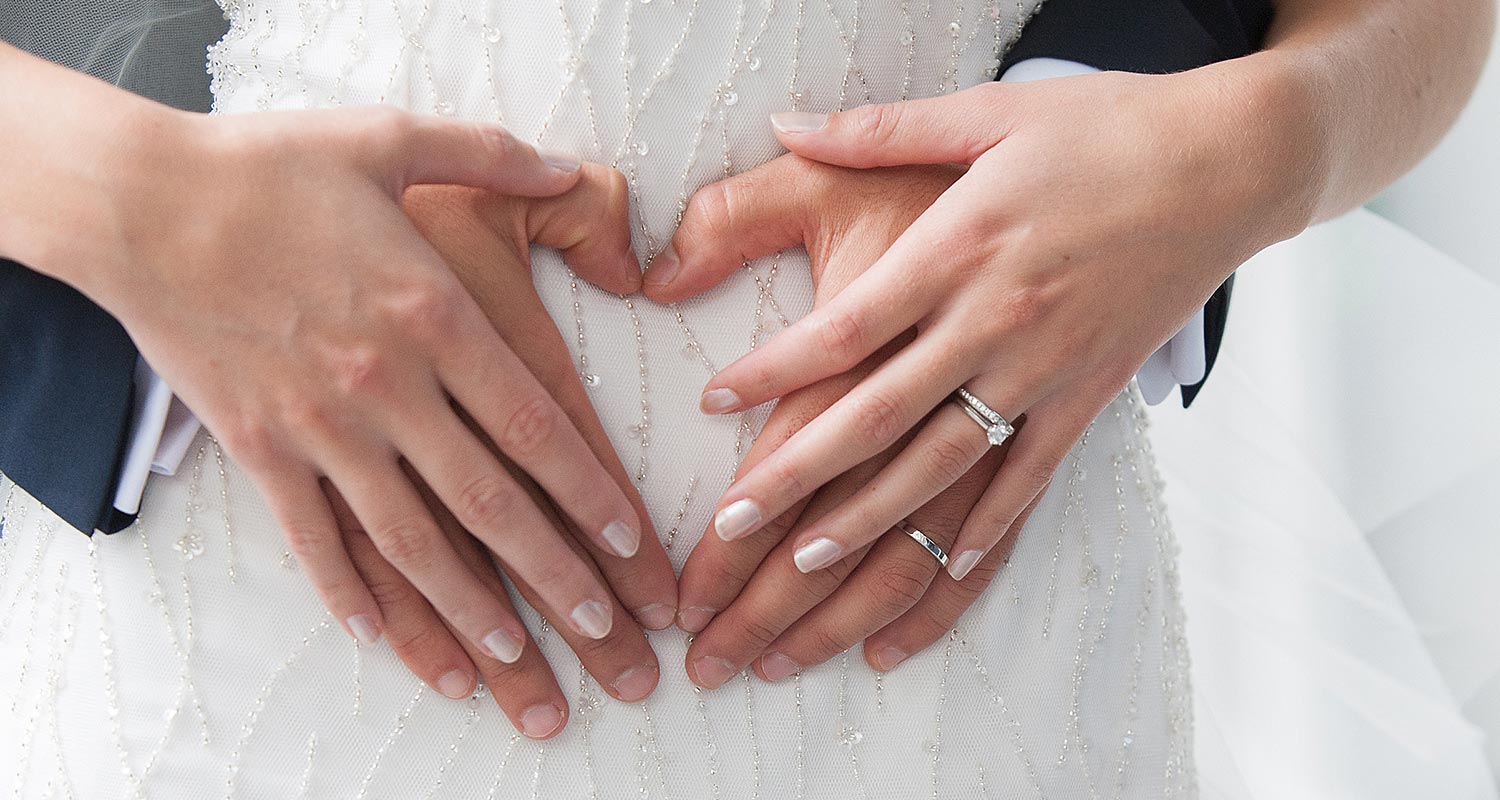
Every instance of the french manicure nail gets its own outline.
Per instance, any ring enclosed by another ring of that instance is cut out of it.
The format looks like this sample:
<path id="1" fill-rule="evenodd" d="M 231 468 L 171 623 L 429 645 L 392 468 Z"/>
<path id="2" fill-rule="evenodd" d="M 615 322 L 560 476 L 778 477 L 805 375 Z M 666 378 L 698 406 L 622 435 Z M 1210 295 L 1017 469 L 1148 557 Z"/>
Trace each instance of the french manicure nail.
<path id="1" fill-rule="evenodd" d="M 358 642 L 363 645 L 372 645 L 380 640 L 380 632 L 369 615 L 353 615 L 346 619 L 345 624 Z"/>
<path id="2" fill-rule="evenodd" d="M 730 389 L 721 388 L 707 391 L 703 393 L 700 399 L 700 409 L 706 414 L 724 414 L 739 410 L 743 404 L 737 393 Z"/>
<path id="3" fill-rule="evenodd" d="M 517 640 L 509 633 L 502 629 L 496 629 L 484 637 L 481 643 L 489 655 L 505 663 L 513 663 L 520 657 L 523 647 L 523 643 Z"/>
<path id="4" fill-rule="evenodd" d="M 967 575 L 983 556 L 983 551 L 971 549 L 965 551 L 954 557 L 948 566 L 949 574 L 954 581 L 961 581 Z"/>
<path id="5" fill-rule="evenodd" d="M 641 534 L 639 530 L 624 521 L 617 520 L 608 524 L 602 531 L 601 535 L 617 555 L 626 558 L 633 556 L 638 550 Z"/>
<path id="6" fill-rule="evenodd" d="M 691 633 L 698 633 L 707 627 L 717 613 L 716 609 L 699 606 L 694 606 L 679 610 L 679 626 L 685 631 Z"/>
<path id="7" fill-rule="evenodd" d="M 577 171 L 582 166 L 579 158 L 571 154 L 556 150 L 541 148 L 537 148 L 537 154 L 545 164 L 555 170 L 566 174 L 570 174 Z"/>
<path id="8" fill-rule="evenodd" d="M 776 130 L 785 133 L 805 133 L 817 131 L 826 127 L 829 118 L 827 114 L 810 112 L 791 111 L 787 112 L 779 112 L 771 114 L 771 123 Z"/>
<path id="9" fill-rule="evenodd" d="M 665 286 L 673 280 L 680 269 L 680 260 L 674 248 L 670 245 L 652 259 L 643 277 L 645 282 L 654 286 Z"/>
<path id="10" fill-rule="evenodd" d="M 759 528 L 763 520 L 763 515 L 758 505 L 750 499 L 740 499 L 727 506 L 716 514 L 714 520 L 715 531 L 722 540 L 729 541 L 745 536 Z"/>
<path id="11" fill-rule="evenodd" d="M 800 669 L 800 665 L 788 657 L 778 652 L 774 652 L 761 657 L 761 669 L 765 680 L 773 682 L 781 680 L 794 674 Z"/>
<path id="12" fill-rule="evenodd" d="M 473 679 L 460 670 L 452 670 L 440 677 L 437 684 L 438 690 L 444 695 L 452 699 L 462 699 L 472 695 Z"/>
<path id="13" fill-rule="evenodd" d="M 803 545 L 796 550 L 794 556 L 794 562 L 800 572 L 807 573 L 825 567 L 839 560 L 843 556 L 840 546 L 832 540 L 827 538 L 817 538 Z"/>
<path id="14" fill-rule="evenodd" d="M 730 662 L 722 658 L 714 656 L 704 656 L 694 661 L 695 673 L 699 684 L 707 688 L 716 688 L 732 678 L 738 671 Z"/>
<path id="15" fill-rule="evenodd" d="M 661 630 L 671 626 L 676 616 L 676 609 L 666 604 L 660 603 L 654 603 L 637 609 L 633 614 L 641 625 L 650 630 Z"/>
<path id="16" fill-rule="evenodd" d="M 520 721 L 523 734 L 530 738 L 537 739 L 543 738 L 557 730 L 563 720 L 562 711 L 550 704 L 540 704 L 528 708 L 521 716 Z"/>
<path id="17" fill-rule="evenodd" d="M 628 669 L 619 675 L 611 685 L 615 695 L 620 699 L 627 702 L 637 701 L 649 695 L 656 685 L 658 674 L 657 667 L 637 666 Z"/>
<path id="18" fill-rule="evenodd" d="M 899 648 L 892 646 L 885 646 L 878 649 L 875 654 L 876 667 L 882 671 L 887 671 L 892 669 L 907 658 L 908 654 Z"/>
<path id="19" fill-rule="evenodd" d="M 579 604 L 570 615 L 571 620 L 578 631 L 589 638 L 596 639 L 603 639 L 609 632 L 612 625 L 612 616 L 607 606 L 596 600 L 588 600 Z"/>

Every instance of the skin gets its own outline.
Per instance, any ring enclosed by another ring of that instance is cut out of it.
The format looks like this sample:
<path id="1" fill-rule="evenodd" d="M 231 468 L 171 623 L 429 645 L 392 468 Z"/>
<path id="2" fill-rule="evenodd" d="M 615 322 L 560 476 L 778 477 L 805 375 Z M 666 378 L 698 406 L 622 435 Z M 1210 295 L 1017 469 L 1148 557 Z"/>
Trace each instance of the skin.
<path id="1" fill-rule="evenodd" d="M 705 388 L 704 410 L 730 414 L 846 373 L 884 351 L 880 366 L 736 481 L 720 501 L 716 528 L 744 537 L 894 445 L 901 451 L 854 496 L 795 533 L 792 550 L 803 570 L 831 569 L 847 561 L 965 474 L 989 449 L 970 419 L 945 399 L 963 384 L 1009 420 L 1027 418 L 997 474 L 963 525 L 949 566 L 956 579 L 985 556 L 1043 491 L 1068 448 L 1151 354 L 1182 325 L 1230 273 L 1258 250 L 1361 202 L 1417 161 L 1456 117 L 1479 72 L 1492 24 L 1492 4 L 1463 0 L 1427 7 L 1418 23 L 1399 2 L 1284 2 L 1266 52 L 1167 77 L 1107 73 L 1023 84 L 985 84 L 943 98 L 870 106 L 834 115 L 773 115 L 780 141 L 797 156 L 858 170 L 917 164 L 959 164 L 967 171 L 934 201 L 916 210 L 915 221 L 846 288 L 768 343 L 722 370 Z M 715 283 L 726 274 L 702 246 L 677 241 L 647 276 L 648 295 L 674 300 Z M 753 217 L 763 209 L 739 207 L 736 213 Z"/>
<path id="2" fill-rule="evenodd" d="M 509 197 L 554 197 L 578 185 L 584 174 L 576 160 L 536 151 L 495 127 L 374 108 L 207 117 L 177 112 L 0 46 L 1 122 L 17 141 L 0 151 L 0 170 L 9 176 L 0 203 L 0 253 L 77 287 L 120 320 L 142 352 L 254 479 L 324 603 L 357 639 L 373 644 L 387 627 L 381 604 L 352 557 L 326 489 L 336 490 L 378 553 L 474 651 L 508 662 L 525 655 L 526 631 L 505 594 L 475 573 L 431 511 L 426 490 L 495 557 L 557 626 L 603 652 L 622 615 L 620 604 L 575 538 L 558 527 L 575 526 L 592 549 L 641 564 L 607 569 L 631 584 L 617 593 L 630 609 L 675 605 L 675 585 L 655 536 L 640 544 L 644 513 L 620 480 L 617 460 L 608 468 L 564 408 L 503 340 L 465 284 L 402 211 L 407 188 L 427 184 L 467 185 Z M 572 225 L 510 226 L 512 252 L 531 234 L 561 246 L 580 273 L 613 291 L 634 292 L 640 277 L 618 200 L 610 227 L 590 239 Z M 473 683 L 424 674 L 441 692 L 459 698 Z M 602 656 L 594 664 L 609 679 L 614 665 Z M 531 481 L 553 502 L 541 503 Z"/>

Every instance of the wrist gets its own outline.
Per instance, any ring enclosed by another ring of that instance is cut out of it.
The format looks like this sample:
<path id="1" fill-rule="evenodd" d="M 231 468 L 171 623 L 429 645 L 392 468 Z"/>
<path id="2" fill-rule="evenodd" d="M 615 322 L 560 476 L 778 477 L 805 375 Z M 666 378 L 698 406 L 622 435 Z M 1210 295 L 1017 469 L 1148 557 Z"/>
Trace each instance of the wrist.
<path id="1" fill-rule="evenodd" d="M 1217 153 L 1212 158 L 1223 167 L 1215 194 L 1228 224 L 1244 231 L 1252 252 L 1294 236 L 1319 219 L 1321 203 L 1329 181 L 1329 129 L 1305 70 L 1295 69 L 1277 54 L 1267 51 L 1181 74 L 1193 83 L 1181 95 L 1187 104 L 1176 113 L 1199 129 L 1195 138 Z"/>

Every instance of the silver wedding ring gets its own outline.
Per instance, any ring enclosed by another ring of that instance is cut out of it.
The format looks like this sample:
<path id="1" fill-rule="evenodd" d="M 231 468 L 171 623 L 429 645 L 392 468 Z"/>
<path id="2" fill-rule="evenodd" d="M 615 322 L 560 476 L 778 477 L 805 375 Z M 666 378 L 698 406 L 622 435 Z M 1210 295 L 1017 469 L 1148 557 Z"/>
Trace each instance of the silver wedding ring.
<path id="1" fill-rule="evenodd" d="M 905 520 L 898 523 L 897 528 L 908 535 L 937 560 L 941 567 L 946 567 L 948 562 L 948 556 L 942 547 L 921 531 Z"/>
<path id="2" fill-rule="evenodd" d="M 966 388 L 958 387 L 950 398 L 985 431 L 986 438 L 991 446 L 1000 446 L 1015 432 L 1013 426 L 1000 414 L 991 408 Z"/>

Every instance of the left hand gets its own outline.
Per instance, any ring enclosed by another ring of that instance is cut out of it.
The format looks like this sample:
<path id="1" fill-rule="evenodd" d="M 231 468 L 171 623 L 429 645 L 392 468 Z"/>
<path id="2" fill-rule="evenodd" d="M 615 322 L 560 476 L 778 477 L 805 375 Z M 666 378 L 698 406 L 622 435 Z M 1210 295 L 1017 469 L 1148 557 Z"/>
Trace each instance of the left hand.
<path id="1" fill-rule="evenodd" d="M 1067 451 L 1152 352 L 1175 333 L 1233 270 L 1260 248 L 1288 234 L 1298 209 L 1282 208 L 1284 195 L 1258 172 L 1255 157 L 1265 144 L 1235 141 L 1226 133 L 1256 108 L 1209 101 L 1234 95 L 1211 76 L 1101 74 L 1023 84 L 985 84 L 942 98 L 869 106 L 833 115 L 785 114 L 774 117 L 778 139 L 797 155 L 856 169 L 913 164 L 966 164 L 969 168 L 849 287 L 764 345 L 720 371 L 706 386 L 702 406 L 710 413 L 735 413 L 851 369 L 911 328 L 916 338 L 729 488 L 714 519 L 721 535 L 743 536 L 776 519 L 818 488 L 900 441 L 925 419 L 906 447 L 858 493 L 797 534 L 794 560 L 804 572 L 828 567 L 859 551 L 965 474 L 991 448 L 982 431 L 947 397 L 963 385 L 1010 421 L 1027 418 L 998 474 L 964 524 L 949 564 L 955 578 L 982 558 L 1045 487 Z M 698 275 L 693 292 L 709 284 L 684 251 L 676 275 Z M 677 299 L 677 292 L 655 287 L 654 298 Z"/>

